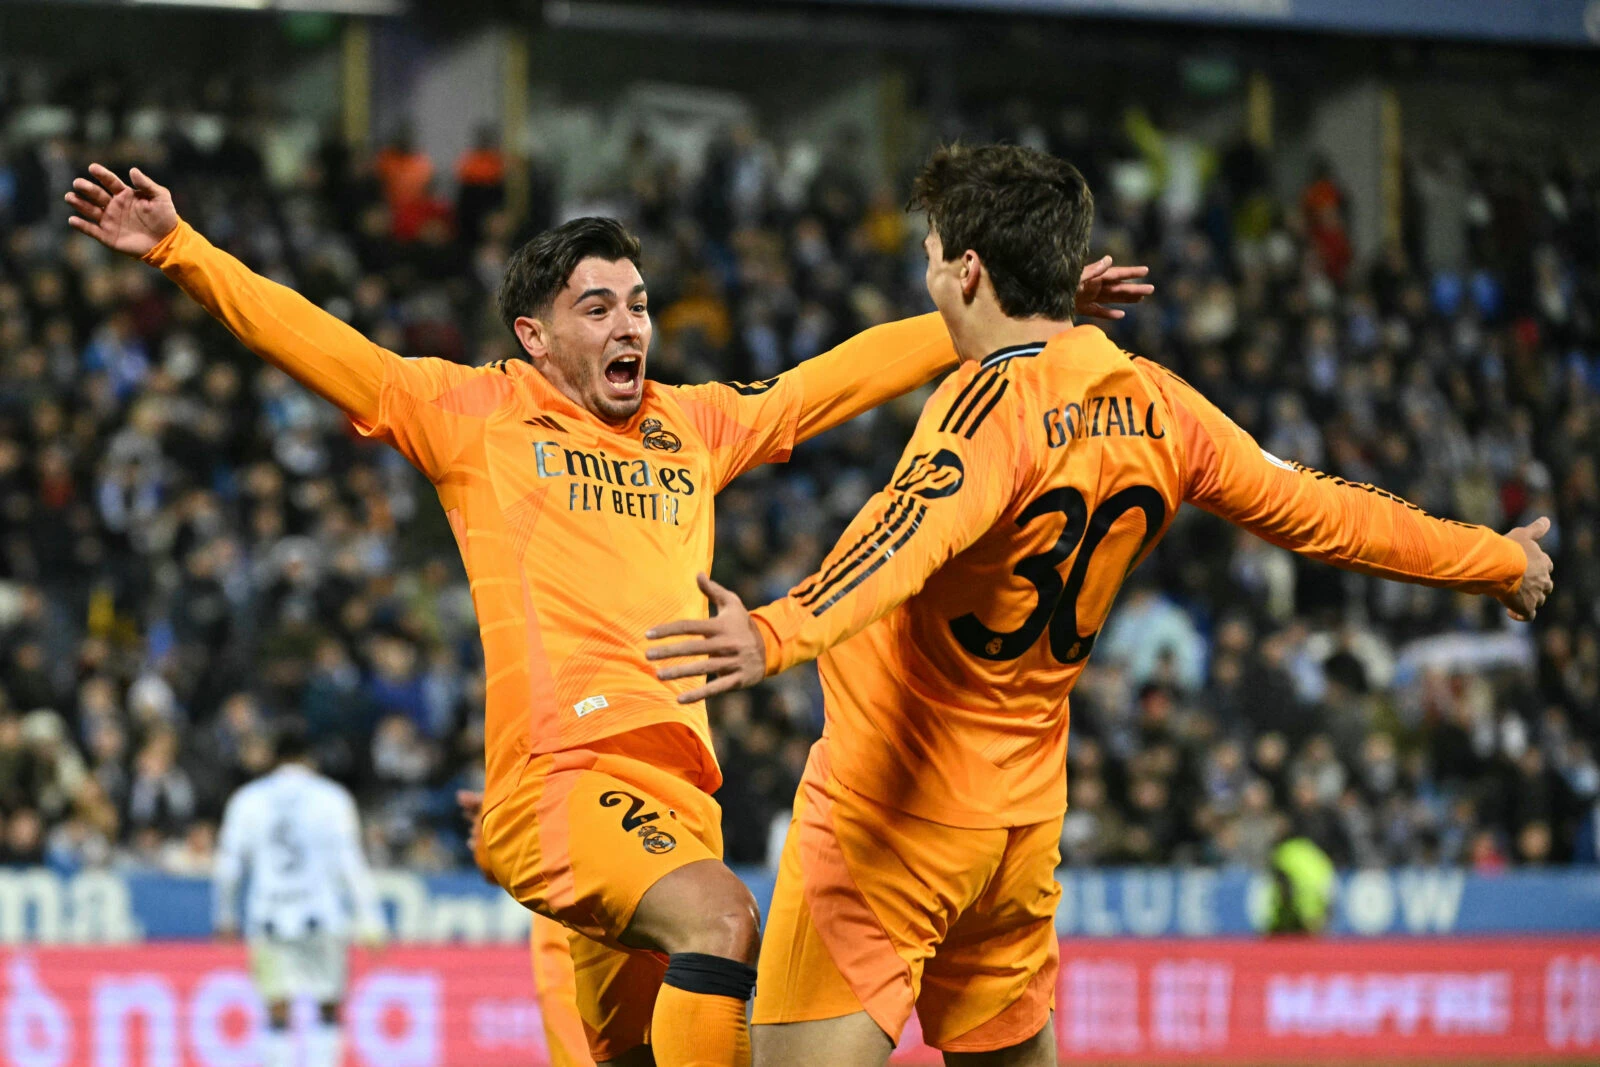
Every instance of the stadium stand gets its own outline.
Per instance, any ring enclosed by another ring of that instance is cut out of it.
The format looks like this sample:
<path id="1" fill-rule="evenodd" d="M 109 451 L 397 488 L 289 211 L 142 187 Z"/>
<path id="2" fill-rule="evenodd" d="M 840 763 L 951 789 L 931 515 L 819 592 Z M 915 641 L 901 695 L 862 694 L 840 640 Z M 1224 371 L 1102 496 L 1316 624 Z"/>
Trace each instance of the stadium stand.
<path id="1" fill-rule="evenodd" d="M 1489 872 L 1506 866 L 1596 862 L 1600 721 L 1600 323 L 1600 178 L 1566 161 L 1475 148 L 1433 153 L 1409 167 L 1405 238 L 1366 266 L 1354 259 L 1336 163 L 1286 198 L 1246 142 L 1219 146 L 1180 175 L 1170 130 L 1137 113 L 1103 140 L 1009 102 L 968 108 L 948 133 L 1035 143 L 1078 161 L 1099 194 L 1096 247 L 1151 266 L 1158 289 L 1112 336 L 1184 375 L 1276 454 L 1397 492 L 1432 512 L 1503 529 L 1548 513 L 1558 588 L 1532 627 L 1510 625 L 1492 603 L 1320 569 L 1190 511 L 1133 580 L 1074 698 L 1071 803 L 1061 842 L 1067 864 L 1261 864 L 1286 831 L 1311 836 L 1341 865 L 1452 864 Z M 250 83 L 212 100 L 226 128 L 203 142 L 169 124 L 153 138 L 67 77 L 0 104 L 7 129 L 25 129 L 28 108 L 68 108 L 70 131 L 11 139 L 0 180 L 0 863 L 141 866 L 204 873 L 224 797 L 269 762 L 274 722 L 302 716 L 328 769 L 361 798 L 373 862 L 430 872 L 466 864 L 452 794 L 482 773 L 481 677 L 471 605 L 449 533 L 424 482 L 392 451 L 360 441 L 333 411 L 254 359 L 150 269 L 115 261 L 65 228 L 59 195 L 88 161 L 141 165 L 177 191 L 181 211 L 214 241 L 400 352 L 479 363 L 516 355 L 488 300 L 509 252 L 526 235 L 501 210 L 507 173 L 524 165 L 482 139 L 461 160 L 430 160 L 400 132 L 371 160 L 326 143 L 291 186 L 269 184 Z M 640 139 L 626 184 L 599 190 L 642 234 L 657 330 L 649 374 L 664 382 L 765 378 L 871 324 L 925 309 L 917 231 L 892 187 L 862 177 L 850 137 L 796 147 L 738 125 L 710 145 L 696 177 Z M 721 498 L 716 579 L 763 603 L 803 576 L 896 460 L 919 404 L 913 397 L 799 450 L 789 466 L 756 473 Z M 821 715 L 820 693 L 808 669 L 714 705 L 730 861 L 767 862 Z M 559 219 L 570 205 L 536 169 L 529 220 Z M 454 202 L 436 194 L 440 171 L 459 179 Z"/>

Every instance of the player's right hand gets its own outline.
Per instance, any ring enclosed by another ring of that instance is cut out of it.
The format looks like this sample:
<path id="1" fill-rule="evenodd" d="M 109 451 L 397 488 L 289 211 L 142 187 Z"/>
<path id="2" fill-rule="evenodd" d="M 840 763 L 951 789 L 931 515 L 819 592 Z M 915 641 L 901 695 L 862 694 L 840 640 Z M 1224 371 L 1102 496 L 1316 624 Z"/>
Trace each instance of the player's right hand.
<path id="1" fill-rule="evenodd" d="M 94 238 L 115 251 L 141 258 L 178 225 L 179 220 L 170 191 L 156 183 L 137 168 L 131 169 L 128 184 L 103 165 L 91 164 L 89 171 L 94 180 L 78 177 L 64 199 L 79 213 L 67 220 L 73 228 Z"/>
<path id="2" fill-rule="evenodd" d="M 225 944 L 233 944 L 241 940 L 237 927 L 230 925 L 223 925 L 215 928 L 213 936 L 216 941 Z"/>
<path id="3" fill-rule="evenodd" d="M 1499 598 L 1511 617 L 1519 621 L 1531 621 L 1553 588 L 1553 562 L 1538 542 L 1550 531 L 1551 523 L 1547 517 L 1541 517 L 1529 525 L 1515 529 L 1506 535 L 1523 549 L 1526 555 L 1526 564 L 1523 578 L 1515 593 Z"/>

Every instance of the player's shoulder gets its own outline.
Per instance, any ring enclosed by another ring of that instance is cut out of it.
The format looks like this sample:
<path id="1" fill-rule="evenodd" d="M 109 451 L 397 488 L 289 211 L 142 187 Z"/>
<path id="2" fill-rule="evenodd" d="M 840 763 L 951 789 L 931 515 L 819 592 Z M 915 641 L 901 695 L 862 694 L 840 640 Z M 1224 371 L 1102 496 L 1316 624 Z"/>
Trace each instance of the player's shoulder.
<path id="1" fill-rule="evenodd" d="M 1041 358 L 1034 361 L 1027 373 L 1031 381 L 1046 391 L 1066 397 L 1112 389 L 1133 388 L 1137 393 L 1160 385 L 1152 371 L 1157 366 L 1121 348 L 1094 324 L 1081 324 L 1052 338 Z M 1136 386 L 1133 380 L 1142 378 L 1151 381 L 1151 386 Z"/>
<path id="2" fill-rule="evenodd" d="M 490 377 L 495 376 L 515 380 L 529 374 L 539 373 L 528 360 L 516 358 L 504 358 L 477 365 L 453 364 L 459 374 Z M 453 361 L 441 361 L 449 364 Z"/>
<path id="3" fill-rule="evenodd" d="M 748 425 L 751 418 L 775 418 L 772 408 L 761 405 L 769 399 L 781 403 L 794 397 L 794 388 L 783 375 L 759 381 L 720 380 L 690 385 L 666 385 L 647 382 L 644 405 L 646 418 L 656 418 L 668 436 L 655 438 L 670 445 L 685 427 L 690 431 L 683 439 L 683 444 L 700 444 L 719 435 L 731 426 Z"/>
<path id="4" fill-rule="evenodd" d="M 934 391 L 924 408 L 924 421 L 931 424 L 941 433 L 950 433 L 970 439 L 1006 404 L 1015 404 L 1020 393 L 1017 386 L 1035 359 L 1044 349 L 1044 342 L 1004 347 L 980 360 L 968 360 L 947 376 Z"/>
<path id="5" fill-rule="evenodd" d="M 678 402 L 710 399 L 731 401 L 740 398 L 748 398 L 765 396 L 782 387 L 786 379 L 780 375 L 755 381 L 715 380 L 697 384 L 677 385 L 664 385 L 657 383 L 647 383 L 647 394 L 652 387 L 662 399 Z"/>
<path id="6" fill-rule="evenodd" d="M 264 775 L 244 784 L 233 791 L 225 803 L 228 810 L 245 811 L 261 803 L 266 791 L 270 775 Z"/>
<path id="7" fill-rule="evenodd" d="M 336 780 L 319 773 L 313 773 L 308 779 L 311 789 L 335 802 L 343 804 L 354 804 L 353 796 L 345 786 Z"/>
<path id="8" fill-rule="evenodd" d="M 1133 356 L 1121 348 L 1096 325 L 1084 322 L 1052 337 L 1047 344 L 1044 358 L 1034 363 L 1039 374 L 1079 373 L 1093 375 L 1132 370 Z"/>
<path id="9" fill-rule="evenodd" d="M 478 365 L 469 365 L 438 357 L 407 357 L 400 362 L 410 369 L 401 381 L 403 385 L 445 411 L 453 414 L 483 417 L 525 395 L 527 378 L 540 374 L 527 360 L 509 358 Z"/>

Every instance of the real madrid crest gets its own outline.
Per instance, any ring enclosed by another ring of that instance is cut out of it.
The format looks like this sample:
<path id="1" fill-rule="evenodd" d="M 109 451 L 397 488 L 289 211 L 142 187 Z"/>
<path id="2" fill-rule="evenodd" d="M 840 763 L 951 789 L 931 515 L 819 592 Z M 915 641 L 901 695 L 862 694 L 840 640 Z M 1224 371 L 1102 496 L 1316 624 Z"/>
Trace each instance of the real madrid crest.
<path id="1" fill-rule="evenodd" d="M 682 445 L 681 440 L 676 434 L 663 428 L 663 425 L 659 419 L 647 418 L 640 425 L 643 444 L 647 449 L 668 452 L 678 452 Z"/>

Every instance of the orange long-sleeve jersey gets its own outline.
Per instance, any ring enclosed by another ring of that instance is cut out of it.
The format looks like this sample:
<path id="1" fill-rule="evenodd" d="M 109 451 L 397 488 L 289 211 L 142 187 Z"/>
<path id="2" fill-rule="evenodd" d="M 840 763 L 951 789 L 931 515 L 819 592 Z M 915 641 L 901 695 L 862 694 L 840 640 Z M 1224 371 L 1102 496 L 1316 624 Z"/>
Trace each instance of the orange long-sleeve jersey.
<path id="1" fill-rule="evenodd" d="M 932 379 L 957 362 L 947 332 L 934 314 L 876 327 L 774 379 L 749 385 L 716 383 L 680 388 L 646 383 L 641 408 L 623 426 L 606 424 L 562 395 L 530 363 L 509 360 L 476 369 L 433 358 L 405 359 L 381 348 L 293 292 L 256 275 L 183 223 L 146 256 L 255 352 L 343 410 L 361 434 L 389 442 L 432 481 L 455 534 L 468 575 L 484 648 L 487 692 L 485 811 L 505 793 L 528 755 L 559 750 L 656 723 L 682 722 L 699 737 L 704 751 L 698 785 L 711 792 L 720 782 L 703 705 L 678 706 L 675 697 L 693 682 L 661 683 L 645 658 L 644 630 L 663 619 L 705 615 L 708 606 L 695 585 L 695 573 L 710 570 L 713 547 L 713 495 L 738 475 L 761 463 L 783 460 L 795 444 Z"/>
<path id="2" fill-rule="evenodd" d="M 866 504 L 819 569 L 784 598 L 752 613 L 766 644 L 768 673 L 820 656 L 830 757 L 837 778 L 850 789 L 930 820 L 963 827 L 1019 826 L 1056 818 L 1064 811 L 1068 699 L 1123 580 L 1150 551 L 1186 500 L 1298 553 L 1368 574 L 1483 593 L 1514 592 L 1525 569 L 1525 555 L 1515 543 L 1489 529 L 1432 518 L 1390 494 L 1278 460 L 1187 384 L 1157 365 L 1120 351 L 1094 326 L 1077 326 L 1044 343 L 1007 349 L 961 367 L 930 397 L 891 484 Z"/>

